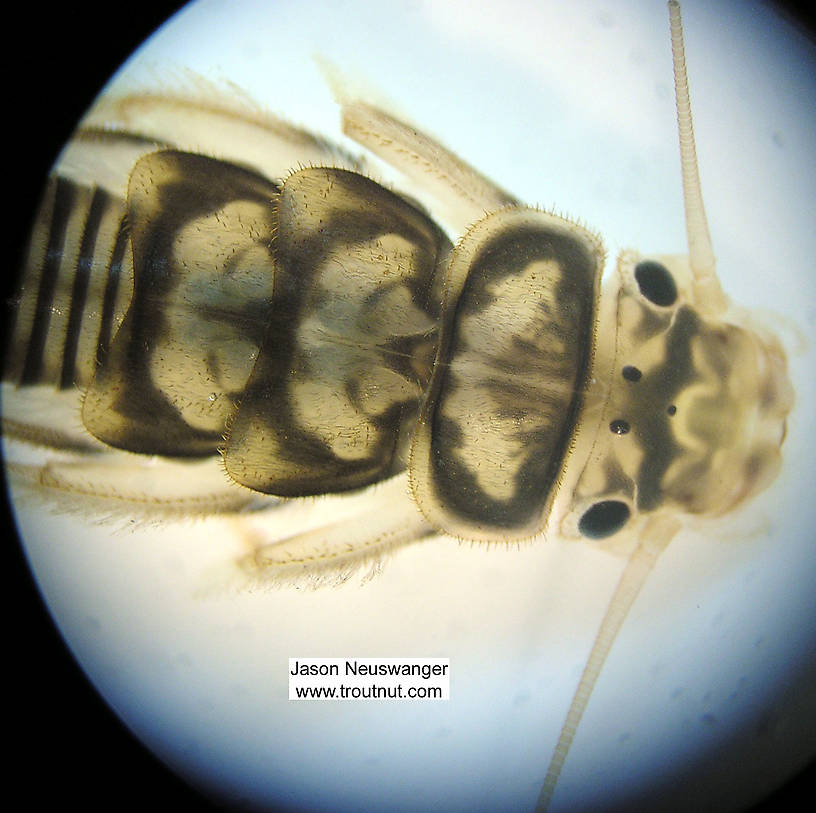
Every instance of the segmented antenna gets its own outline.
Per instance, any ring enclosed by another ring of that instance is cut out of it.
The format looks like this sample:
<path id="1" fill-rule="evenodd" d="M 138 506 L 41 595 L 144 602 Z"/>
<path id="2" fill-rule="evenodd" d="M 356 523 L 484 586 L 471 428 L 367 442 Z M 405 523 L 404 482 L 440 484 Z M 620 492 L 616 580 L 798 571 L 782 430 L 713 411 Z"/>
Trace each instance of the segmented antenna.
<path id="1" fill-rule="evenodd" d="M 578 727 L 607 657 L 629 611 L 652 570 L 660 553 L 677 530 L 674 519 L 655 517 L 641 532 L 639 544 L 630 557 L 597 634 L 559 736 L 536 806 L 536 813 L 543 813 L 547 810 Z M 678 127 L 690 266 L 694 277 L 695 304 L 701 311 L 724 311 L 728 304 L 716 274 L 714 257 L 701 193 L 690 105 L 679 3 L 674 0 L 669 0 L 669 9 Z"/>
<path id="2" fill-rule="evenodd" d="M 563 726 L 540 793 L 535 812 L 543 813 L 547 810 L 579 724 L 601 671 L 619 631 L 642 587 L 651 573 L 663 546 L 659 544 L 641 545 L 632 554 L 624 570 L 597 634 Z M 669 534 L 658 534 L 659 541 L 667 540 Z"/>
<path id="3" fill-rule="evenodd" d="M 698 167 L 686 67 L 680 6 L 676 0 L 668 0 L 669 12 L 679 141 L 689 257 L 695 285 L 695 300 L 706 311 L 718 311 L 726 309 L 727 301 L 716 274 L 716 266 L 702 196 Z"/>

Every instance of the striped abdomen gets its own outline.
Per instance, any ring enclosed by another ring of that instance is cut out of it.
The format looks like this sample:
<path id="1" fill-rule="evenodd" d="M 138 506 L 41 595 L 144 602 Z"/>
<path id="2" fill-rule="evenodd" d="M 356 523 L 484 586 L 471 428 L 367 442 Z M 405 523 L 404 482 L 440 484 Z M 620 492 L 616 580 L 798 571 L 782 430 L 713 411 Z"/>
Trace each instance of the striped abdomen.
<path id="1" fill-rule="evenodd" d="M 22 386 L 41 384 L 63 389 L 88 385 L 100 358 L 106 351 L 123 318 L 133 293 L 132 257 L 129 250 L 124 201 L 101 188 L 81 185 L 65 177 L 51 175 L 34 226 L 16 308 L 4 378 Z"/>

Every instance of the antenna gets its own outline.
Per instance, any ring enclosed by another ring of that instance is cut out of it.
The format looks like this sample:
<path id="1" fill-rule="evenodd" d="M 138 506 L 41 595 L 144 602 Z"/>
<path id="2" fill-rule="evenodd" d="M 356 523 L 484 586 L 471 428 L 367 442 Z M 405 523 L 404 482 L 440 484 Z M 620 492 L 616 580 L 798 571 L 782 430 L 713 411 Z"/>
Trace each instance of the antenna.
<path id="1" fill-rule="evenodd" d="M 659 555 L 680 527 L 675 518 L 657 514 L 640 531 L 638 545 L 630 556 L 597 634 L 563 725 L 538 798 L 536 813 L 544 813 L 548 808 L 578 727 L 605 662 L 620 629 L 641 588 L 651 572 Z M 716 274 L 715 261 L 702 199 L 693 131 L 679 4 L 674 0 L 669 0 L 669 7 L 678 127 L 690 266 L 693 276 L 695 307 L 704 312 L 724 311 L 729 306 Z"/>
<path id="2" fill-rule="evenodd" d="M 716 274 L 716 266 L 701 191 L 687 77 L 680 6 L 676 0 L 669 0 L 669 9 L 678 129 L 689 257 L 689 261 L 694 278 L 696 304 L 709 312 L 727 309 L 727 301 Z"/>

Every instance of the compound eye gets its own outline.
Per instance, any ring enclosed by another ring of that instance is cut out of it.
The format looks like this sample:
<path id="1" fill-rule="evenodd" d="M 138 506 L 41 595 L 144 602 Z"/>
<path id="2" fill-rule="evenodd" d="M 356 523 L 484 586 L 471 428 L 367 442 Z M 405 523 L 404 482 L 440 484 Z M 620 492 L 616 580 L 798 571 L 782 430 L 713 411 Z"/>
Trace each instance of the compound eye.
<path id="1" fill-rule="evenodd" d="M 580 533 L 587 538 L 600 539 L 613 535 L 625 525 L 630 516 L 629 506 L 624 502 L 617 500 L 606 500 L 593 504 L 582 516 L 578 525 Z"/>
<path id="2" fill-rule="evenodd" d="M 655 261 L 647 260 L 637 264 L 634 271 L 634 275 L 640 291 L 643 296 L 655 305 L 665 307 L 673 305 L 677 298 L 677 287 L 673 277 L 663 264 Z"/>

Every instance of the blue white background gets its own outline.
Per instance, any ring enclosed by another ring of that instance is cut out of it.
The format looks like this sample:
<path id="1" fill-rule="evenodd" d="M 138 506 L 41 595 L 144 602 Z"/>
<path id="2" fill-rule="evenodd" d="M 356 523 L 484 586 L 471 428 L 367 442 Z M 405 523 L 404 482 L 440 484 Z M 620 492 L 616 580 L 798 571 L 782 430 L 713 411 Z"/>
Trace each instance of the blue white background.
<path id="1" fill-rule="evenodd" d="M 69 644 L 103 695 L 139 736 L 174 769 L 229 797 L 322 810 L 532 810 L 563 717 L 623 562 L 585 545 L 551 542 L 518 550 L 483 550 L 440 539 L 404 549 L 372 582 L 313 592 L 291 589 L 236 593 L 213 589 L 223 563 L 240 551 L 240 542 L 227 522 L 185 523 L 133 534 L 35 511 L 20 516 L 24 539 L 45 596 Z M 686 45 L 703 186 L 720 277 L 735 302 L 764 310 L 788 347 L 797 401 L 785 446 L 786 464 L 776 484 L 742 516 L 674 540 L 629 616 L 589 705 L 553 801 L 553 810 L 625 802 L 639 794 L 671 794 L 678 809 L 737 807 L 771 788 L 814 753 L 815 562 L 813 491 L 816 307 L 814 47 L 763 5 L 684 2 Z M 667 14 L 663 2 L 362 2 L 272 2 L 201 0 L 182 11 L 132 58 L 116 81 L 135 87 L 169 86 L 189 68 L 212 80 L 233 82 L 261 104 L 297 123 L 339 140 L 338 113 L 316 56 L 333 63 L 369 99 L 383 100 L 521 198 L 578 217 L 603 235 L 611 259 L 623 247 L 682 254 L 685 241 L 674 119 Z M 451 701 L 439 704 L 306 704 L 287 701 L 287 658 L 294 655 L 443 657 L 451 660 Z"/>

